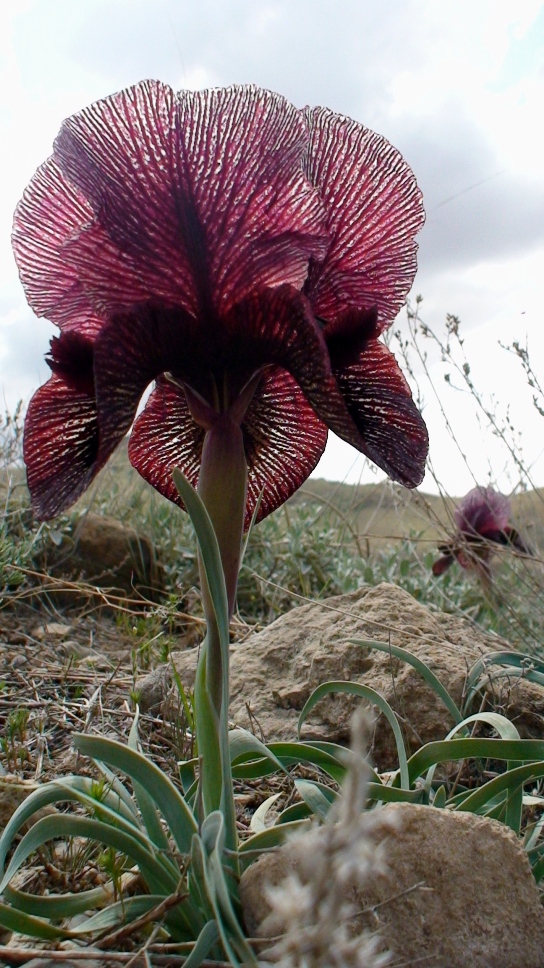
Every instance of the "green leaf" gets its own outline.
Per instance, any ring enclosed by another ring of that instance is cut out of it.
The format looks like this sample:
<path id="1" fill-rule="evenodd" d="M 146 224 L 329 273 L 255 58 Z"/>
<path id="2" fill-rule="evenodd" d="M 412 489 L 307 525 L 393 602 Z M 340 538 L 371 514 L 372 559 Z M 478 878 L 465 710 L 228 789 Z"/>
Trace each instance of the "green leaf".
<path id="1" fill-rule="evenodd" d="M 226 587 L 218 542 L 209 514 L 201 498 L 180 469 L 176 467 L 172 473 L 174 483 L 191 519 L 197 538 L 218 627 L 221 638 L 229 641 L 229 614 Z"/>
<path id="2" fill-rule="evenodd" d="M 338 692 L 345 693 L 359 697 L 377 706 L 386 717 L 393 731 L 398 755 L 402 787 L 406 789 L 410 788 L 405 746 L 400 727 L 396 716 L 388 702 L 376 690 L 356 682 L 348 681 L 330 681 L 322 684 L 315 689 L 305 704 L 299 716 L 297 731 L 299 735 L 304 721 L 312 709 L 324 696 Z"/>
<path id="3" fill-rule="evenodd" d="M 202 826 L 201 835 L 193 836 L 192 857 L 196 855 L 197 867 L 201 871 L 207 896 L 214 912 L 216 924 L 227 956 L 234 968 L 241 968 L 246 965 L 252 968 L 258 968 L 257 960 L 246 940 L 232 906 L 229 888 L 226 881 L 222 862 L 225 842 L 225 823 L 221 813 L 217 811 L 206 818 Z"/>
<path id="4" fill-rule="evenodd" d="M 199 968 L 213 947 L 220 938 L 220 934 L 215 920 L 211 920 L 206 923 L 202 929 L 192 951 L 183 963 L 183 968 Z"/>
<path id="5" fill-rule="evenodd" d="M 465 688 L 466 696 L 464 704 L 464 708 L 468 710 L 474 698 L 491 679 L 503 676 L 517 679 L 521 678 L 539 685 L 544 686 L 544 662 L 536 657 L 514 651 L 507 651 L 503 650 L 487 654 L 478 659 L 469 671 Z M 490 673 L 489 669 L 494 666 L 499 667 Z"/>
<path id="6" fill-rule="evenodd" d="M 48 922 L 14 909 L 0 902 L 0 926 L 6 930 L 13 931 L 26 936 L 48 940 L 54 940 L 60 938 L 71 938 L 73 933 L 51 925 Z"/>
<path id="7" fill-rule="evenodd" d="M 169 851 L 170 847 L 169 842 L 161 823 L 159 815 L 152 798 L 142 784 L 137 781 L 133 780 L 134 794 L 149 838 L 160 850 Z M 131 749 L 141 753 L 139 746 L 138 725 L 139 711 L 137 710 L 129 733 L 128 744 Z"/>
<path id="8" fill-rule="evenodd" d="M 197 823 L 185 800 L 171 781 L 160 769 L 142 754 L 128 748 L 117 741 L 89 735 L 76 733 L 73 737 L 73 744 L 81 753 L 95 759 L 100 760 L 122 771 L 144 787 L 159 809 L 169 826 L 179 851 L 183 854 L 189 854 L 192 835 L 197 829 Z"/>
<path id="9" fill-rule="evenodd" d="M 362 640 L 357 638 L 349 640 L 354 644 L 365 648 L 378 650 L 394 656 L 411 665 L 431 687 L 443 702 L 455 723 L 459 723 L 463 717 L 454 701 L 440 681 L 423 661 L 405 649 L 388 643 L 383 643 L 371 640 Z"/>
<path id="10" fill-rule="evenodd" d="M 268 829 L 268 825 L 266 823 L 266 816 L 273 805 L 281 795 L 280 793 L 275 793 L 262 802 L 252 815 L 250 823 L 250 828 L 254 834 L 262 831 Z"/>
<path id="11" fill-rule="evenodd" d="M 60 895 L 53 895 L 39 896 L 15 889 L 6 884 L 3 893 L 5 900 L 18 911 L 38 917 L 53 920 L 59 920 L 69 918 L 102 905 L 111 898 L 111 892 L 104 886 L 76 893 L 67 893 Z"/>
<path id="12" fill-rule="evenodd" d="M 501 792 L 506 791 L 509 799 L 516 796 L 525 783 L 534 781 L 544 776 L 544 762 L 539 763 L 535 762 L 513 768 L 489 781 L 485 784 L 472 792 L 457 806 L 457 811 L 478 813 Z M 519 834 L 519 821 L 516 827 L 511 827 Z M 506 822 L 510 826 L 509 817 Z M 517 812 L 514 817 L 517 819 Z"/>
<path id="13" fill-rule="evenodd" d="M 322 820 L 326 819 L 329 810 L 331 806 L 337 798 L 337 794 L 330 788 L 311 780 L 305 779 L 295 779 L 294 784 L 298 792 L 314 814 Z"/>
<path id="14" fill-rule="evenodd" d="M 246 866 L 254 859 L 250 856 L 254 853 L 260 854 L 265 850 L 278 847 L 284 842 L 289 833 L 302 830 L 306 828 L 310 825 L 310 820 L 299 820 L 289 823 L 277 824 L 245 840 L 240 846 L 238 853 L 243 865 L 245 859 L 247 859 Z"/>
<path id="15" fill-rule="evenodd" d="M 169 894 L 176 890 L 177 884 L 156 857 L 144 848 L 138 840 L 123 831 L 97 820 L 66 814 L 45 817 L 36 822 L 25 835 L 16 849 L 0 886 L 0 895 L 14 875 L 33 852 L 51 839 L 62 837 L 79 836 L 113 847 L 131 858 L 132 862 L 138 864 L 142 874 L 153 890 L 155 885 L 159 887 L 158 893 Z"/>
<path id="16" fill-rule="evenodd" d="M 230 848 L 235 849 L 237 842 L 236 820 L 232 787 L 232 777 L 229 752 L 228 729 L 229 682 L 229 618 L 228 597 L 218 541 L 208 512 L 201 498 L 180 469 L 176 467 L 173 471 L 174 483 L 185 505 L 194 527 L 216 621 L 221 656 L 222 674 L 222 714 L 218 722 L 208 693 L 204 661 L 199 662 L 195 687 L 197 734 L 199 753 L 202 757 L 202 788 L 209 807 L 220 805 L 225 818 L 227 842 Z M 220 790 L 217 798 L 217 769 L 218 759 L 220 770 L 219 778 Z M 213 629 L 208 628 L 208 636 L 213 635 Z"/>
<path id="17" fill-rule="evenodd" d="M 539 761 L 544 760 L 544 741 L 538 740 L 508 740 L 488 738 L 470 737 L 468 738 L 447 740 L 429 743 L 419 749 L 408 761 L 408 765 L 411 785 L 434 764 L 472 758 L 506 760 L 504 761 L 532 762 L 537 766 Z"/>
<path id="18" fill-rule="evenodd" d="M 80 794 L 86 794 L 90 796 L 96 809 L 111 807 L 117 813 L 127 822 L 136 826 L 137 820 L 134 813 L 128 810 L 116 793 L 106 788 L 100 801 L 91 796 L 95 784 L 90 778 L 75 776 L 68 776 L 61 781 L 59 780 L 45 784 L 30 794 L 16 810 L 9 820 L 0 838 L 0 875 L 4 870 L 5 860 L 15 836 L 28 819 L 33 816 L 35 812 L 50 804 L 65 801 L 80 801 Z"/>
<path id="19" fill-rule="evenodd" d="M 229 745 L 231 760 L 232 763 L 246 754 L 251 754 L 263 757 L 267 759 L 275 766 L 276 770 L 287 772 L 278 757 L 274 755 L 270 748 L 260 741 L 258 738 L 248 731 L 242 728 L 236 728 L 229 731 Z"/>

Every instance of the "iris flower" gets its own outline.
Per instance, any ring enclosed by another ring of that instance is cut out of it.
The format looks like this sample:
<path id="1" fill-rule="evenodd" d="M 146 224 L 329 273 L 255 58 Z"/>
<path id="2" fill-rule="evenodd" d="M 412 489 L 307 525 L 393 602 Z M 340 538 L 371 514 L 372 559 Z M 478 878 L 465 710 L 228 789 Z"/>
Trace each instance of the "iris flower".
<path id="1" fill-rule="evenodd" d="M 485 488 L 475 487 L 460 502 L 454 513 L 457 530 L 451 541 L 438 547 L 442 555 L 432 566 L 433 575 L 439 576 L 444 573 L 456 559 L 464 569 L 474 568 L 484 578 L 489 578 L 488 562 L 493 553 L 493 544 L 507 546 L 522 554 L 529 554 L 530 550 L 520 537 L 516 529 L 510 526 L 511 509 L 509 499 L 489 487 Z"/>
<path id="2" fill-rule="evenodd" d="M 176 466 L 201 490 L 209 508 L 221 501 L 223 517 L 241 517 L 247 527 L 261 494 L 258 520 L 282 504 L 309 476 L 323 453 L 329 429 L 361 451 L 396 481 L 412 488 L 422 480 L 427 449 L 427 431 L 394 356 L 379 338 L 402 307 L 416 270 L 416 234 L 424 222 L 421 194 L 408 164 L 384 138 L 352 120 L 322 108 L 299 110 L 278 94 L 250 86 L 176 93 L 164 83 L 145 81 L 86 108 L 63 123 L 52 154 L 33 177 L 15 213 L 12 245 L 30 307 L 60 327 L 47 359 L 53 375 L 33 396 L 26 416 L 24 453 L 33 507 L 39 518 L 50 518 L 71 505 L 82 494 L 132 426 L 128 457 L 138 472 L 169 500 L 183 504 L 171 477 Z M 151 384 L 154 388 L 136 421 L 140 399 Z"/>

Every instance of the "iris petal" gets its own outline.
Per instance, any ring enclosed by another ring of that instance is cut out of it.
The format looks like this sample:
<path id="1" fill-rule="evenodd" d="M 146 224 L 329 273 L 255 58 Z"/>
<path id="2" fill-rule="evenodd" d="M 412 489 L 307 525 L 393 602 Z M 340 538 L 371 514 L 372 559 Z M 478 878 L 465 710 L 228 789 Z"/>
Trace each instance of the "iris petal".
<path id="1" fill-rule="evenodd" d="M 53 159 L 49 159 L 39 168 L 27 189 L 15 212 L 12 237 L 12 243 L 21 278 L 29 304 L 38 316 L 45 316 L 62 327 L 77 328 L 84 333 L 96 333 L 102 324 L 95 315 L 82 285 L 78 269 L 66 258 L 66 244 L 92 220 L 92 209 L 78 190 L 68 182 Z"/>
<path id="2" fill-rule="evenodd" d="M 398 151 L 382 136 L 349 119 L 324 108 L 306 109 L 306 115 L 310 128 L 310 144 L 305 160 L 305 170 L 310 180 L 320 191 L 327 213 L 327 228 L 331 242 L 324 261 L 313 261 L 305 290 L 316 314 L 330 321 L 349 308 L 368 309 L 376 305 L 382 328 L 394 319 L 403 304 L 415 276 L 417 245 L 413 239 L 424 223 L 422 197 L 411 170 Z"/>
<path id="3" fill-rule="evenodd" d="M 26 415 L 24 437 L 24 457 L 26 465 L 28 486 L 31 493 L 33 509 L 39 518 L 51 518 L 73 504 L 89 485 L 95 475 L 109 457 L 109 453 L 98 456 L 98 422 L 94 396 L 70 386 L 60 377 L 54 376 L 35 393 L 30 402 Z"/>
<path id="4" fill-rule="evenodd" d="M 250 86 L 176 94 L 166 85 L 149 80 L 92 105 L 65 122 L 55 144 L 55 158 L 66 176 L 90 202 L 100 226 L 113 244 L 107 263 L 118 252 L 117 276 L 127 272 L 126 290 L 136 283 L 135 266 L 150 298 L 160 296 L 195 315 L 226 310 L 258 285 L 272 286 L 287 282 L 300 288 L 306 277 L 309 256 L 323 257 L 326 245 L 323 207 L 318 193 L 302 173 L 301 159 L 307 143 L 307 128 L 301 113 L 279 95 Z M 89 239 L 83 237 L 72 244 L 71 258 L 80 259 L 89 290 L 102 292 L 102 301 L 108 296 L 119 309 L 118 294 L 100 259 L 88 265 Z"/>
<path id="5" fill-rule="evenodd" d="M 327 440 L 327 428 L 316 416 L 289 373 L 274 367 L 264 373 L 242 426 L 248 466 L 248 492 L 244 527 L 249 526 L 257 501 L 262 494 L 257 520 L 261 520 L 287 500 L 309 476 L 322 455 Z M 158 383 L 134 425 L 129 444 L 129 457 L 136 470 L 165 497 L 183 507 L 172 480 L 172 469 L 180 467 L 192 484 L 197 486 L 204 431 L 196 425 L 190 414 L 183 389 L 162 378 Z"/>
<path id="6" fill-rule="evenodd" d="M 410 389 L 393 355 L 387 347 L 377 340 L 370 340 L 361 355 L 359 361 L 335 374 L 339 390 L 345 402 L 350 415 L 364 442 L 364 447 L 358 447 L 393 479 L 406 486 L 413 487 L 420 483 L 424 475 L 428 441 L 428 436 L 424 421 L 413 401 Z M 356 446 L 355 440 L 345 437 Z M 330 422 L 331 429 L 337 429 Z"/>

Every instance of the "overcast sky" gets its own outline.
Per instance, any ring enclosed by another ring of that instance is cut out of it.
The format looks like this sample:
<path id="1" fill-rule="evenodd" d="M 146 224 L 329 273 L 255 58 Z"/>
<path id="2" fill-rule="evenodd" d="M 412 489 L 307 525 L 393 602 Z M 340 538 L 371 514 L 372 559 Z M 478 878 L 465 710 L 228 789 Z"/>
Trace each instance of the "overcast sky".
<path id="1" fill-rule="evenodd" d="M 509 411 L 514 424 L 523 430 L 524 459 L 533 465 L 535 483 L 544 486 L 544 419 L 536 413 L 517 361 L 498 344 L 528 339 L 533 364 L 544 380 L 544 171 L 542 160 L 544 101 L 544 3 L 529 0 L 172 0 L 4 0 L 0 17 L 0 108 L 2 181 L 0 195 L 0 381 L 7 406 L 26 398 L 49 376 L 43 360 L 54 327 L 29 311 L 17 276 L 9 240 L 13 210 L 35 169 L 49 154 L 62 120 L 82 107 L 148 76 L 181 89 L 250 82 L 281 92 L 298 106 L 324 104 L 384 134 L 407 158 L 424 193 L 428 221 L 420 236 L 419 269 L 413 293 L 423 293 L 422 318 L 443 336 L 446 312 L 461 316 L 472 373 L 488 400 L 493 393 L 499 419 Z M 491 434 L 480 436 L 472 405 L 463 394 L 448 391 L 435 352 L 428 357 L 431 373 L 467 461 L 450 445 L 438 399 L 422 377 L 424 412 L 431 434 L 431 459 L 437 475 L 451 493 L 459 494 L 490 472 L 506 490 L 515 480 L 515 472 Z M 332 444 L 318 470 L 331 479 L 358 480 L 364 464 L 346 445 Z M 423 487 L 436 489 L 429 475 Z"/>

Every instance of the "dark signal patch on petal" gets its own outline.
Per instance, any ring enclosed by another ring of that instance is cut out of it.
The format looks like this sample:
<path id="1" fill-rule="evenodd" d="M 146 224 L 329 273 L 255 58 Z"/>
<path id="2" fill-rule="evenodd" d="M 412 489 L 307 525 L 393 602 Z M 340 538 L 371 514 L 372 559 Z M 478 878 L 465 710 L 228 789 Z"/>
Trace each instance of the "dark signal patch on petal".
<path id="1" fill-rule="evenodd" d="M 90 339 L 76 331 L 69 330 L 63 332 L 60 337 L 52 337 L 50 347 L 50 352 L 46 360 L 52 372 L 61 378 L 69 387 L 93 399 L 95 395 L 94 386 L 94 346 Z"/>
<path id="2" fill-rule="evenodd" d="M 428 447 L 428 435 L 424 421 L 413 401 L 410 389 L 392 353 L 379 340 L 370 340 L 356 364 L 335 373 L 338 386 L 353 422 L 359 432 L 363 447 L 347 436 L 331 422 L 331 429 L 355 445 L 392 478 L 407 487 L 417 486 L 423 478 Z"/>
<path id="3" fill-rule="evenodd" d="M 98 461 L 99 444 L 96 405 L 93 397 L 83 392 L 78 392 L 68 385 L 60 377 L 54 376 L 34 394 L 27 410 L 24 433 L 24 457 L 33 509 L 40 519 L 52 518 L 75 502 L 84 491 L 107 458 Z"/>
<path id="4" fill-rule="evenodd" d="M 203 441 L 205 431 L 195 423 L 190 413 L 183 389 L 164 379 L 160 379 L 134 424 L 129 441 L 129 459 L 140 475 L 167 499 L 183 508 L 183 503 L 172 480 L 172 470 L 177 467 L 181 469 L 193 486 L 197 487 Z"/>
<path id="5" fill-rule="evenodd" d="M 287 283 L 300 288 L 305 280 L 310 256 L 321 259 L 326 249 L 323 207 L 318 193 L 302 173 L 301 161 L 308 142 L 307 126 L 300 112 L 282 96 L 253 86 L 234 86 L 229 88 L 180 93 L 180 144 L 183 163 L 178 170 L 183 198 L 193 200 L 193 220 L 202 230 L 202 239 L 193 239 L 205 249 L 199 255 L 198 264 L 207 263 L 209 284 L 215 308 L 225 312 L 257 286 L 275 286 Z"/>
<path id="6" fill-rule="evenodd" d="M 249 86 L 176 94 L 165 84 L 147 81 L 96 103 L 65 122 L 55 144 L 55 158 L 64 173 L 89 202 L 94 214 L 93 240 L 77 240 L 72 256 L 83 264 L 84 247 L 92 242 L 97 250 L 97 260 L 91 268 L 97 289 L 105 290 L 99 275 L 113 265 L 118 292 L 136 290 L 138 276 L 151 299 L 161 298 L 195 315 L 226 310 L 257 284 L 274 285 L 286 282 L 302 286 L 310 256 L 321 259 L 325 250 L 324 214 L 319 194 L 302 173 L 301 159 L 307 143 L 307 127 L 300 113 L 281 96 Z M 99 237 L 104 237 L 104 265 L 100 260 Z"/>
<path id="7" fill-rule="evenodd" d="M 305 289 L 316 315 L 332 320 L 349 308 L 369 309 L 376 304 L 381 327 L 390 323 L 398 313 L 413 282 L 417 265 L 415 236 L 425 222 L 422 197 L 411 170 L 398 151 L 382 136 L 349 119 L 322 107 L 305 111 L 310 129 L 310 144 L 305 160 L 305 170 L 310 180 L 319 189 L 327 214 L 327 226 L 330 242 L 325 260 L 313 260 Z"/>
<path id="8" fill-rule="evenodd" d="M 325 448 L 328 433 L 327 428 L 318 418 L 306 400 L 295 380 L 285 371 L 277 367 L 264 372 L 263 378 L 254 396 L 242 426 L 248 466 L 248 494 L 245 527 L 249 526 L 259 495 L 263 492 L 257 520 L 261 520 L 281 505 L 300 487 L 313 471 Z"/>

